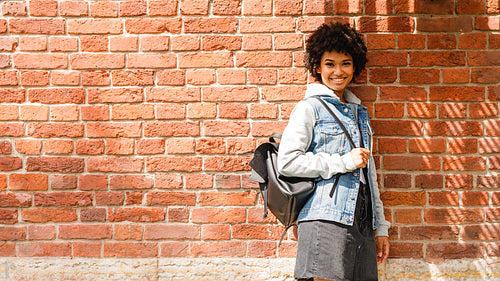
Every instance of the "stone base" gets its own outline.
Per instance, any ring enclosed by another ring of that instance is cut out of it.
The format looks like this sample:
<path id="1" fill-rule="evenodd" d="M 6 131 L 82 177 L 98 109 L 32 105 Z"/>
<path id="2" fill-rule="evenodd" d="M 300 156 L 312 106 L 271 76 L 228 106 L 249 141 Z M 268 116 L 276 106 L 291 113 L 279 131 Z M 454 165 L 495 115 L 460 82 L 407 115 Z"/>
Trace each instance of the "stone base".
<path id="1" fill-rule="evenodd" d="M 286 258 L 162 258 L 155 259 L 113 258 L 104 259 L 86 258 L 2 258 L 0 262 L 0 281 L 19 281 L 23 280 L 49 281 L 68 280 L 87 281 L 114 280 L 118 281 L 133 280 L 190 280 L 219 281 L 223 280 L 240 281 L 252 280 L 273 281 L 293 281 L 293 275 L 294 259 Z M 412 259 L 391 259 L 379 267 L 380 281 L 434 280 L 441 281 L 455 280 L 459 281 L 486 280 L 500 280 L 500 259 L 476 260 L 467 259 L 459 260 L 449 260 L 436 264 L 430 264 L 422 260 Z"/>

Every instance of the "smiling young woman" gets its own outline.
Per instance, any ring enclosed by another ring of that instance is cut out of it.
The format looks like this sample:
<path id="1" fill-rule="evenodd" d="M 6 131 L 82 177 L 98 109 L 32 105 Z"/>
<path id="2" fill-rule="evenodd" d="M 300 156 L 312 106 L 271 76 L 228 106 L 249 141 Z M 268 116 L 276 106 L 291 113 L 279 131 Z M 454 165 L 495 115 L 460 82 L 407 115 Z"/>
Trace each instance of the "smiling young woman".
<path id="1" fill-rule="evenodd" d="M 298 248 L 294 275 L 297 280 L 378 280 L 377 263 L 385 261 L 389 252 L 388 230 L 390 223 L 385 218 L 378 188 L 374 161 L 371 153 L 373 137 L 368 110 L 355 95 L 346 88 L 365 68 L 367 49 L 361 35 L 347 25 L 336 23 L 322 25 L 307 40 L 305 65 L 317 82 L 308 84 L 304 99 L 297 104 L 290 117 L 289 124 L 284 131 L 278 154 L 278 168 L 281 174 L 287 176 L 308 177 L 318 179 L 314 193 L 302 209 L 298 218 Z M 356 147 L 352 147 L 340 125 L 321 104 L 317 97 L 321 98 L 337 116 L 352 138 Z"/>

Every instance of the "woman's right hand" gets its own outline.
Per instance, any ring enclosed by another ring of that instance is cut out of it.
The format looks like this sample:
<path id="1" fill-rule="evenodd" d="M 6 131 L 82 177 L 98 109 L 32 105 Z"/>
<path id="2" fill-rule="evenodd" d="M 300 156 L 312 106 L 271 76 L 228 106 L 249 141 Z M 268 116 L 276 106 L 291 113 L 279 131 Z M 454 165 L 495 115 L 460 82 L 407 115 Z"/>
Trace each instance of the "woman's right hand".
<path id="1" fill-rule="evenodd" d="M 363 148 L 354 148 L 350 153 L 356 167 L 357 168 L 365 168 L 368 163 L 370 154 L 370 150 Z"/>

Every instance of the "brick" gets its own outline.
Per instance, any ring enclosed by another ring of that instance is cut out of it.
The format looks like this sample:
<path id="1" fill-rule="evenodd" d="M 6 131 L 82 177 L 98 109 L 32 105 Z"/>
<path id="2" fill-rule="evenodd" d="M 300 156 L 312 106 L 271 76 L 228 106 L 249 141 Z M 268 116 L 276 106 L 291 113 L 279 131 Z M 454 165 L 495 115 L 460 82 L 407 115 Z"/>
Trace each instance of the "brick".
<path id="1" fill-rule="evenodd" d="M 425 128 L 429 136 L 479 136 L 483 135 L 483 127 L 481 123 L 477 121 L 430 121 L 425 124 Z"/>
<path id="2" fill-rule="evenodd" d="M 157 85 L 182 86 L 186 84 L 186 72 L 183 70 L 173 70 L 167 69 L 165 70 L 158 70 L 156 73 L 156 81 Z"/>
<path id="3" fill-rule="evenodd" d="M 146 91 L 146 101 L 151 102 L 192 102 L 201 101 L 201 91 L 199 88 L 185 87 L 171 87 L 165 88 L 155 87 Z"/>
<path id="4" fill-rule="evenodd" d="M 457 17 L 439 17 L 425 18 L 423 17 L 417 18 L 417 31 L 424 32 L 471 32 L 473 29 L 473 18 L 465 16 L 459 16 Z"/>
<path id="5" fill-rule="evenodd" d="M 428 170 L 432 171 L 436 171 L 440 170 L 440 161 L 439 157 L 435 156 L 402 156 L 388 155 L 383 157 L 384 168 L 388 170 L 413 170 L 424 171 Z"/>
<path id="6" fill-rule="evenodd" d="M 49 193 L 35 193 L 34 198 L 34 206 L 55 207 L 72 207 L 70 206 L 83 207 L 88 206 L 92 204 L 92 194 L 87 192 L 53 192 Z"/>
<path id="7" fill-rule="evenodd" d="M 158 246 L 156 243 L 138 242 L 108 242 L 103 244 L 103 257 L 119 257 L 142 258 L 149 258 L 158 256 Z"/>
<path id="8" fill-rule="evenodd" d="M 161 0 L 157 1 L 150 1 L 149 4 L 149 15 L 152 16 L 172 16 L 177 14 L 177 0 Z"/>
<path id="9" fill-rule="evenodd" d="M 27 134 L 30 136 L 39 138 L 58 137 L 79 137 L 83 136 L 83 130 L 84 132 L 83 124 L 63 123 L 32 123 L 28 125 Z"/>
<path id="10" fill-rule="evenodd" d="M 432 206 L 458 206 L 459 204 L 459 194 L 456 192 L 444 191 L 440 191 L 442 192 L 435 192 L 429 193 L 429 204 Z"/>
<path id="11" fill-rule="evenodd" d="M 465 190 L 462 194 L 462 201 L 465 206 L 483 206 L 488 205 L 488 198 L 489 196 L 487 192 L 466 191 Z"/>
<path id="12" fill-rule="evenodd" d="M 439 83 L 440 79 L 440 74 L 439 70 L 435 69 L 413 68 L 409 68 L 407 69 L 400 69 L 400 83 L 405 84 L 434 84 Z"/>
<path id="13" fill-rule="evenodd" d="M 86 123 L 87 137 L 139 137 L 141 133 L 141 123 L 131 123 L 115 122 L 111 123 L 93 122 Z"/>
<path id="14" fill-rule="evenodd" d="M 236 0 L 232 0 L 228 1 L 224 0 L 215 0 L 212 4 L 212 13 L 215 15 L 240 15 L 241 13 L 241 9 L 242 1 Z"/>
<path id="15" fill-rule="evenodd" d="M 85 2 L 77 1 L 64 1 L 59 3 L 59 11 L 61 16 L 87 16 L 88 14 L 88 10 L 87 5 Z"/>
<path id="16" fill-rule="evenodd" d="M 205 136 L 247 136 L 250 131 L 250 126 L 248 122 L 242 121 L 205 121 L 204 125 L 205 131 Z"/>
<path id="17" fill-rule="evenodd" d="M 477 139 L 467 138 L 455 138 L 449 140 L 448 151 L 449 153 L 454 154 L 473 153 L 477 153 L 478 142 Z"/>
<path id="18" fill-rule="evenodd" d="M 254 205 L 254 203 L 258 194 L 253 190 L 238 192 L 226 192 L 210 191 L 200 193 L 199 201 L 202 206 L 250 206 Z"/>
<path id="19" fill-rule="evenodd" d="M 218 18 L 184 18 L 184 32 L 193 33 L 233 33 L 237 32 L 238 28 L 238 19 L 231 17 L 222 17 Z"/>
<path id="20" fill-rule="evenodd" d="M 172 39 L 172 50 L 175 51 L 192 51 L 199 50 L 201 45 L 200 41 L 201 41 L 199 36 L 195 35 L 178 35 L 176 36 L 172 36 L 171 41 Z"/>
<path id="21" fill-rule="evenodd" d="M 479 152 L 482 154 L 499 153 L 500 151 L 500 138 L 485 138 L 487 139 L 483 139 L 479 140 Z"/>
<path id="22" fill-rule="evenodd" d="M 0 124 L 0 136 L 14 136 L 19 137 L 24 135 L 24 131 L 23 124 L 21 123 L 10 123 L 8 124 Z"/>
<path id="23" fill-rule="evenodd" d="M 66 242 L 29 242 L 25 243 L 19 244 L 18 253 L 17 251 L 19 257 L 71 257 L 72 250 L 71 249 L 71 244 Z"/>
<path id="24" fill-rule="evenodd" d="M 12 153 L 12 145 L 10 141 L 0 141 L 0 154 L 8 154 Z"/>
<path id="25" fill-rule="evenodd" d="M 162 239 L 169 240 L 199 240 L 201 236 L 200 226 L 194 225 L 184 225 L 156 224 L 154 225 L 146 225 L 144 231 L 144 239 L 151 240 L 158 240 Z"/>
<path id="26" fill-rule="evenodd" d="M 253 139 L 244 139 L 236 138 L 234 139 L 228 139 L 227 145 L 228 147 L 228 154 L 241 154 L 252 153 L 255 149 L 255 140 Z"/>
<path id="27" fill-rule="evenodd" d="M 215 70 L 211 69 L 196 69 L 192 70 L 188 69 L 186 73 L 187 83 L 187 84 L 196 85 L 207 85 L 214 84 L 216 79 Z"/>
<path id="28" fill-rule="evenodd" d="M 20 119 L 17 117 L 19 116 L 18 111 L 18 106 L 16 105 L 0 105 L 0 120 L 5 121 L 9 121 L 16 120 Z"/>
<path id="29" fill-rule="evenodd" d="M 49 73 L 45 71 L 21 71 L 21 75 L 20 84 L 24 86 L 45 86 L 49 84 Z"/>
<path id="30" fill-rule="evenodd" d="M 80 45 L 81 51 L 86 52 L 103 52 L 108 51 L 109 39 L 107 36 L 101 35 L 93 35 L 91 36 L 81 36 L 80 39 Z"/>
<path id="31" fill-rule="evenodd" d="M 18 85 L 18 80 L 17 75 L 18 77 L 18 72 L 16 71 L 0 71 L 0 85 L 3 86 L 11 86 Z"/>
<path id="32" fill-rule="evenodd" d="M 400 232 L 401 238 L 405 240 L 455 240 L 459 238 L 460 232 L 459 227 L 455 226 L 411 226 L 407 227 L 401 227 Z"/>
<path id="33" fill-rule="evenodd" d="M 182 22 L 180 18 L 139 18 L 137 19 L 129 19 L 125 20 L 125 28 L 126 32 L 134 34 L 151 33 L 180 33 L 182 26 Z"/>
<path id="34" fill-rule="evenodd" d="M 38 208 L 33 209 L 21 209 L 21 217 L 22 221 L 29 222 L 37 223 L 58 222 L 69 222 L 76 221 L 77 217 L 76 210 L 74 209 Z"/>
<path id="35" fill-rule="evenodd" d="M 73 142 L 70 140 L 52 140 L 48 139 L 50 140 L 44 140 L 42 141 L 43 147 L 43 151 L 47 154 L 68 154 L 72 152 L 73 150 Z"/>
<path id="36" fill-rule="evenodd" d="M 25 154 L 37 154 L 41 153 L 41 148 L 42 144 L 41 140 L 25 139 L 16 139 L 15 142 L 15 148 L 17 152 Z"/>
<path id="37" fill-rule="evenodd" d="M 221 225 L 217 224 L 215 225 L 203 225 L 201 228 L 201 239 L 206 240 L 229 240 L 231 235 L 230 225 Z"/>
<path id="38" fill-rule="evenodd" d="M 176 66 L 176 56 L 171 54 L 127 54 L 127 67 L 130 68 L 172 68 Z"/>
<path id="39" fill-rule="evenodd" d="M 65 25 L 65 20 L 61 19 L 49 19 L 27 18 L 13 18 L 9 20 L 9 29 L 11 33 L 20 34 L 44 34 L 48 35 L 63 34 L 66 32 Z"/>
<path id="40" fill-rule="evenodd" d="M 143 192 L 141 191 L 129 191 L 131 192 L 126 192 L 126 196 L 125 205 L 138 205 L 142 204 L 143 198 Z"/>
<path id="41" fill-rule="evenodd" d="M 270 15 L 272 12 L 273 7 L 272 2 L 271 0 L 265 0 L 261 1 L 255 0 L 251 0 L 247 1 L 243 1 L 243 7 L 244 15 Z"/>
<path id="42" fill-rule="evenodd" d="M 32 196 L 31 194 L 23 193 L 11 193 L 13 192 L 6 193 L 4 192 L 0 194 L 0 206 L 3 207 L 30 207 L 32 204 Z M 10 190 L 16 190 L 11 187 Z M 2 189 L 5 190 L 5 188 Z"/>
<path id="43" fill-rule="evenodd" d="M 128 103 L 143 102 L 143 92 L 141 88 L 129 87 L 131 88 L 116 88 L 106 89 L 92 88 L 87 90 L 88 93 L 87 96 L 89 103 Z"/>
<path id="44" fill-rule="evenodd" d="M 225 140 L 222 138 L 202 138 L 197 140 L 196 146 L 196 150 L 198 153 L 207 154 L 221 154 L 225 153 L 226 149 Z"/>
<path id="45" fill-rule="evenodd" d="M 145 122 L 144 127 L 144 136 L 149 137 L 157 137 L 174 136 L 178 137 L 185 136 L 196 136 L 200 135 L 200 123 L 191 121 L 155 121 L 153 122 Z"/>
<path id="46" fill-rule="evenodd" d="M 480 223 L 484 221 L 484 211 L 481 209 L 473 209 L 475 208 L 467 209 L 458 209 L 454 208 L 442 209 L 429 209 L 424 210 L 424 216 L 425 222 L 430 223 L 460 224 L 475 223 Z"/>
<path id="47" fill-rule="evenodd" d="M 415 28 L 415 23 L 413 18 L 404 16 L 380 17 L 370 17 L 366 16 L 364 17 L 360 17 L 358 21 L 358 30 L 363 33 L 368 32 L 413 32 Z"/>
<path id="48" fill-rule="evenodd" d="M 17 49 L 18 45 L 18 40 L 19 39 L 8 36 L 4 36 L 0 37 L 0 51 L 5 52 L 13 52 Z"/>
<path id="49" fill-rule="evenodd" d="M 91 16 L 96 17 L 117 17 L 118 15 L 118 2 L 90 2 L 90 12 Z"/>
<path id="50" fill-rule="evenodd" d="M 440 262 L 446 259 L 467 258 L 478 258 L 483 256 L 483 250 L 479 245 L 475 244 L 468 244 L 448 243 L 439 243 L 431 244 L 427 245 L 426 254 L 426 259 L 432 262 Z"/>
<path id="51" fill-rule="evenodd" d="M 454 103 L 448 104 L 444 103 L 446 104 L 440 104 L 439 107 L 439 117 L 443 119 L 454 118 L 465 118 L 467 114 L 467 106 L 466 104 Z"/>
<path id="52" fill-rule="evenodd" d="M 102 249 L 101 243 L 83 242 L 76 242 L 72 243 L 73 247 L 73 256 L 76 257 L 93 257 L 97 258 L 101 256 L 101 247 Z"/>
<path id="53" fill-rule="evenodd" d="M 58 234 L 59 239 L 87 239 L 91 240 L 110 239 L 112 236 L 112 227 L 109 225 L 60 225 L 59 228 L 59 236 Z"/>
<path id="54" fill-rule="evenodd" d="M 79 158 L 67 157 L 29 157 L 26 162 L 26 170 L 29 171 L 54 172 L 70 173 L 77 172 L 83 172 L 84 168 L 84 159 Z"/>
<path id="55" fill-rule="evenodd" d="M 193 139 L 184 139 L 178 138 L 180 139 L 171 139 L 167 140 L 167 153 L 170 154 L 190 154 L 195 152 L 195 140 Z"/>
<path id="56" fill-rule="evenodd" d="M 244 35 L 243 37 L 242 46 L 243 50 L 270 50 L 272 49 L 273 39 L 271 35 L 253 34 L 249 35 Z"/>
<path id="57" fill-rule="evenodd" d="M 453 101 L 457 102 L 476 101 L 484 101 L 485 97 L 485 91 L 484 87 L 474 86 L 431 86 L 430 89 L 429 99 L 432 101 Z"/>
<path id="58" fill-rule="evenodd" d="M 90 172 L 115 172 L 122 173 L 141 172 L 143 168 L 143 159 L 136 157 L 115 156 L 111 156 L 105 157 L 96 156 L 94 157 L 90 157 L 86 159 L 87 165 L 87 170 Z"/>
<path id="59" fill-rule="evenodd" d="M 425 49 L 426 45 L 426 35 L 420 34 L 399 34 L 397 37 L 397 41 L 398 49 Z"/>
<path id="60" fill-rule="evenodd" d="M 51 83 L 55 85 L 66 86 L 75 86 L 79 85 L 80 81 L 80 73 L 76 71 L 67 71 L 69 72 L 63 71 L 52 71 L 51 74 Z"/>
<path id="61" fill-rule="evenodd" d="M 178 241 L 180 242 L 165 242 L 160 244 L 160 255 L 163 257 L 184 257 L 189 255 L 188 250 L 189 252 L 189 243 L 187 242 L 182 242 Z"/>
<path id="62" fill-rule="evenodd" d="M 96 192 L 95 195 L 95 202 L 97 206 L 123 205 L 124 201 L 124 196 L 123 192 Z M 104 218 L 106 218 L 106 215 L 104 215 Z"/>
<path id="63" fill-rule="evenodd" d="M 400 224 L 408 224 L 421 223 L 422 221 L 422 211 L 419 209 L 396 209 L 394 213 L 396 220 L 393 222 Z"/>
<path id="64" fill-rule="evenodd" d="M 378 152 L 385 154 L 396 153 L 403 153 L 407 151 L 407 140 L 405 139 L 393 138 L 378 138 L 378 142 L 379 144 L 378 148 Z"/>
<path id="65" fill-rule="evenodd" d="M 85 89 L 81 88 L 44 88 L 40 89 L 30 89 L 28 92 L 28 97 L 29 101 L 33 103 L 54 104 L 59 104 L 72 103 L 79 104 L 84 103 L 85 99 Z"/>
<path id="66" fill-rule="evenodd" d="M 459 170 L 464 171 L 484 171 L 486 168 L 486 163 L 485 159 L 479 157 L 465 156 L 447 156 L 443 158 L 443 170 L 448 171 L 455 171 Z"/>
<path id="67" fill-rule="evenodd" d="M 471 77 L 471 81 L 474 83 L 481 83 L 496 84 L 500 82 L 500 71 L 496 68 L 476 68 L 472 69 Z"/>
<path id="68" fill-rule="evenodd" d="M 78 178 L 74 175 L 51 175 L 50 178 L 50 186 L 51 190 L 75 190 L 77 187 Z"/>
<path id="69" fill-rule="evenodd" d="M 154 105 L 150 104 L 121 104 L 119 105 L 113 105 L 111 108 L 111 120 L 127 120 L 148 119 L 154 119 Z"/>
<path id="70" fill-rule="evenodd" d="M 19 43 L 19 49 L 22 51 L 46 51 L 47 49 L 47 38 L 40 36 L 36 36 L 34 37 L 21 37 Z"/>
<path id="71" fill-rule="evenodd" d="M 370 82 L 379 84 L 382 83 L 392 83 L 396 81 L 397 77 L 397 69 L 387 68 L 372 68 L 370 71 Z"/>
<path id="72" fill-rule="evenodd" d="M 193 156 L 158 156 L 154 157 L 151 157 L 146 160 L 146 167 L 147 171 L 151 172 L 158 171 L 184 171 L 186 172 L 201 171 L 202 167 L 202 161 L 201 157 Z"/>
<path id="73" fill-rule="evenodd" d="M 246 244 L 241 241 L 216 241 L 214 242 L 196 242 L 190 243 L 191 252 L 192 256 L 197 257 L 241 257 L 245 256 L 246 250 Z"/>
<path id="74" fill-rule="evenodd" d="M 4 1 L 1 7 L 2 11 L 2 15 L 7 16 L 27 16 L 27 7 L 25 2 L 21 1 Z"/>
<path id="75" fill-rule="evenodd" d="M 179 54 L 179 67 L 184 68 L 201 68 L 214 67 L 218 68 L 223 67 L 233 67 L 233 56 L 230 52 L 208 53 L 204 52 L 202 53 L 195 53 Z"/>
<path id="76" fill-rule="evenodd" d="M 11 171 L 18 170 L 22 168 L 22 159 L 18 157 L 0 157 L 0 171 Z"/>
<path id="77" fill-rule="evenodd" d="M 115 225 L 114 228 L 114 238 L 118 240 L 142 240 L 142 233 L 143 227 L 139 225 Z"/>
<path id="78" fill-rule="evenodd" d="M 431 118 L 436 118 L 437 116 L 437 108 L 436 104 L 424 103 L 408 103 L 407 106 L 408 115 L 411 117 L 418 118 L 424 118 L 422 119 Z"/>
<path id="79" fill-rule="evenodd" d="M 32 225 L 28 226 L 28 236 L 29 240 L 52 240 L 56 238 L 56 227 L 52 225 Z"/>
<path id="80" fill-rule="evenodd" d="M 274 11 L 275 15 L 300 15 L 302 14 L 303 6 L 303 1 L 301 0 L 276 0 L 274 4 Z"/>
<path id="81" fill-rule="evenodd" d="M 213 176 L 209 174 L 189 174 L 185 176 L 186 188 L 189 189 L 208 189 L 213 187 Z"/>
<path id="82" fill-rule="evenodd" d="M 76 52 L 78 49 L 78 38 L 68 37 L 61 37 L 53 36 L 49 38 L 50 51 L 55 52 L 71 52 L 69 51 Z"/>
<path id="83" fill-rule="evenodd" d="M 116 175 L 110 177 L 109 187 L 111 191 L 112 190 L 137 189 L 143 190 L 144 189 L 148 189 L 152 188 L 154 183 L 153 178 L 145 175 Z"/>
<path id="84" fill-rule="evenodd" d="M 239 67 L 290 67 L 292 64 L 292 53 L 285 51 L 277 51 L 275 52 L 260 52 L 244 53 L 240 53 L 236 54 L 236 66 Z"/>
<path id="85" fill-rule="evenodd" d="M 156 108 L 156 118 L 159 119 L 182 119 L 186 118 L 186 105 L 182 104 L 174 103 L 167 103 L 163 104 L 158 104 Z M 196 118 L 190 114 L 189 115 L 190 118 Z M 192 104 L 187 105 L 191 107 Z"/>
<path id="86" fill-rule="evenodd" d="M 249 69 L 248 72 L 248 79 L 249 83 L 253 84 L 268 85 L 273 85 L 277 84 L 277 71 L 274 69 Z"/>
<path id="87" fill-rule="evenodd" d="M 394 34 L 367 34 L 366 40 L 367 48 L 370 50 L 380 50 L 395 49 L 396 45 L 396 35 Z"/>
<path id="88" fill-rule="evenodd" d="M 422 134 L 423 126 L 422 122 L 418 121 L 410 120 L 392 121 L 386 120 L 373 120 L 372 125 L 376 135 L 385 136 L 421 136 Z"/>
<path id="89" fill-rule="evenodd" d="M 486 135 L 489 136 L 500 136 L 500 129 L 499 131 L 500 125 L 500 121 L 498 120 L 486 120 L 485 123 L 486 131 Z"/>
<path id="90" fill-rule="evenodd" d="M 465 66 L 465 57 L 466 53 L 461 51 L 427 51 L 425 52 L 410 52 L 410 66 L 422 67 L 435 66 Z"/>
<path id="91" fill-rule="evenodd" d="M 269 33 L 290 32 L 294 32 L 295 23 L 293 17 L 279 17 L 275 18 L 259 17 L 247 17 L 241 19 L 240 26 L 240 33 Z"/>
<path id="92" fill-rule="evenodd" d="M 14 224 L 18 222 L 18 210 L 16 209 L 0 209 L 0 222 L 3 224 Z"/>
<path id="93" fill-rule="evenodd" d="M 30 2 L 29 0 L 29 5 L 30 15 L 33 16 L 46 16 L 48 17 L 57 15 L 57 1 L 47 0 L 31 0 Z"/>
<path id="94" fill-rule="evenodd" d="M 445 187 L 449 189 L 455 190 L 456 189 L 471 189 L 473 186 L 473 176 L 464 174 L 462 175 L 446 175 L 445 180 Z"/>
<path id="95" fill-rule="evenodd" d="M 400 103 L 379 103 L 375 105 L 375 117 L 378 118 L 400 118 L 404 116 L 404 104 Z"/>
<path id="96" fill-rule="evenodd" d="M 428 49 L 455 49 L 457 45 L 457 39 L 455 35 L 449 34 L 429 34 L 428 37 L 427 41 L 427 45 Z"/>
<path id="97" fill-rule="evenodd" d="M 464 83 L 468 83 L 470 79 L 470 70 L 467 68 L 451 68 L 449 69 L 442 69 L 441 71 L 442 75 L 443 83 L 457 84 Z"/>
<path id="98" fill-rule="evenodd" d="M 499 21 L 498 23 L 499 17 L 497 16 L 486 16 L 482 17 L 477 17 L 476 20 L 476 24 L 475 28 L 478 30 L 484 30 L 488 31 L 491 30 L 496 31 L 500 30 L 500 26 Z"/>
<path id="99" fill-rule="evenodd" d="M 79 139 L 75 141 L 75 152 L 78 154 L 85 154 L 90 155 L 103 154 L 104 152 L 104 141 L 102 140 L 93 140 L 83 139 Z"/>
<path id="100" fill-rule="evenodd" d="M 142 36 L 140 39 L 140 49 L 143 51 L 167 51 L 169 50 L 170 42 L 170 37 L 168 36 Z M 137 44 L 137 40 L 134 36 L 134 40 L 136 46 Z M 118 41 L 117 43 L 117 47 L 120 45 Z M 128 41 L 132 39 L 127 37 Z"/>
<path id="101" fill-rule="evenodd" d="M 182 15 L 206 15 L 208 14 L 209 4 L 208 0 L 182 0 L 180 3 L 180 10 Z"/>
<path id="102" fill-rule="evenodd" d="M 384 204 L 388 206 L 421 206 L 425 205 L 426 200 L 425 196 L 425 192 L 402 192 L 390 191 L 386 191 L 381 193 L 380 197 Z"/>
<path id="103" fill-rule="evenodd" d="M 487 44 L 487 34 L 483 33 L 468 33 L 459 35 L 458 40 L 459 40 L 458 45 L 459 49 L 485 49 Z"/>
<path id="104" fill-rule="evenodd" d="M 78 69 L 76 70 L 85 69 L 106 69 L 125 68 L 125 55 L 121 54 L 108 54 L 88 53 L 83 54 L 70 54 L 70 64 L 72 69 Z"/>
<path id="105" fill-rule="evenodd" d="M 136 146 L 135 144 L 137 154 L 162 154 L 164 153 L 166 148 L 164 139 L 140 139 L 136 141 Z"/>
<path id="106" fill-rule="evenodd" d="M 111 222 L 121 222 L 125 221 L 136 222 L 150 222 L 163 221 L 165 218 L 165 213 L 164 208 L 156 207 L 136 207 L 132 208 L 108 208 L 108 220 Z"/>
<path id="107" fill-rule="evenodd" d="M 119 16 L 124 17 L 137 16 L 146 15 L 147 9 L 147 3 L 144 1 L 128 1 L 124 2 L 120 2 L 119 5 Z"/>
<path id="108" fill-rule="evenodd" d="M 79 108 L 78 106 L 74 105 L 62 105 L 60 106 L 51 106 L 50 111 L 50 120 L 53 121 L 77 121 L 79 118 L 80 113 Z"/>
<path id="109" fill-rule="evenodd" d="M 213 35 L 212 35 L 206 35 L 202 37 L 202 42 L 201 49 L 205 51 L 210 51 L 225 50 L 234 51 L 241 50 L 242 44 L 242 37 L 240 36 Z"/>
<path id="110" fill-rule="evenodd" d="M 123 32 L 122 21 L 115 19 L 67 19 L 67 32 L 70 34 L 119 34 Z"/>
<path id="111" fill-rule="evenodd" d="M 410 139 L 409 144 L 409 151 L 413 153 L 441 153 L 445 152 L 446 148 L 446 140 L 444 139 L 436 138 L 432 138 L 430 139 Z"/>
<path id="112" fill-rule="evenodd" d="M 489 51 L 472 51 L 468 52 L 468 64 L 472 66 L 491 66 L 496 65 L 499 63 L 500 59 L 499 57 L 500 51 L 491 51 L 487 50 Z"/>
<path id="113" fill-rule="evenodd" d="M 110 75 L 107 71 L 101 71 L 95 70 L 93 71 L 81 71 L 81 75 L 82 85 L 93 86 L 106 86 L 111 84 L 111 80 Z M 95 88 L 94 90 L 90 89 L 91 92 L 94 92 Z M 106 91 L 105 89 L 103 92 Z"/>
<path id="114" fill-rule="evenodd" d="M 155 181 L 154 186 L 158 189 L 179 189 L 183 188 L 183 180 L 181 175 L 175 174 L 159 174 L 155 175 Z"/>

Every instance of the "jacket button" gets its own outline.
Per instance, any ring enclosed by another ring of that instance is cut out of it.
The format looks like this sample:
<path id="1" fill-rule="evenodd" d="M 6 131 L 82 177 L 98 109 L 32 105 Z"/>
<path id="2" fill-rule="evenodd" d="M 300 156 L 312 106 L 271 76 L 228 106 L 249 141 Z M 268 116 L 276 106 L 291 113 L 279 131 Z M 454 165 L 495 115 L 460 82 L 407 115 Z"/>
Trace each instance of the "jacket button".
<path id="1" fill-rule="evenodd" d="M 344 108 L 344 112 L 347 113 L 349 110 L 346 108 Z"/>
<path id="2" fill-rule="evenodd" d="M 346 218 L 346 222 L 350 222 L 350 218 Z"/>
<path id="3" fill-rule="evenodd" d="M 353 173 L 353 176 L 357 176 L 357 173 Z"/>
<path id="4" fill-rule="evenodd" d="M 354 200 L 356 198 L 354 197 L 356 196 L 352 195 L 351 194 L 350 199 Z"/>

